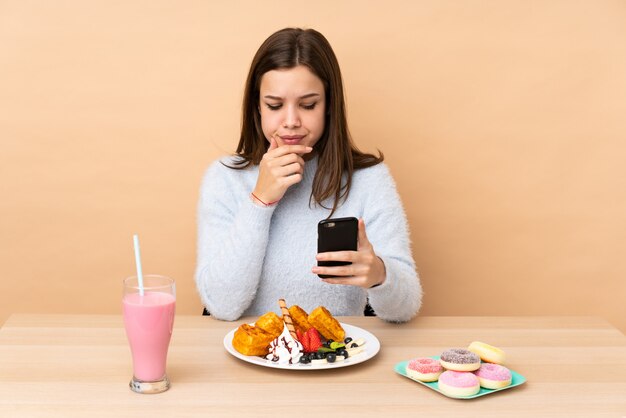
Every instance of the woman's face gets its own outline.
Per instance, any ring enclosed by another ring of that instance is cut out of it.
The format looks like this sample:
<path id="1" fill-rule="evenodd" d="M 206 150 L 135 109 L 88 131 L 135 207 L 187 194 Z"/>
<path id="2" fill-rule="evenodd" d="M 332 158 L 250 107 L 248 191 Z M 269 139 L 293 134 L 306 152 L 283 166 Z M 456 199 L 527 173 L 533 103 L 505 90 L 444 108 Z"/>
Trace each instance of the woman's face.
<path id="1" fill-rule="evenodd" d="M 279 146 L 299 144 L 313 147 L 323 134 L 325 125 L 325 91 L 322 81 L 305 66 L 301 65 L 293 68 L 268 71 L 261 77 L 259 106 L 262 128 L 265 137 L 268 141 L 274 135 Z"/>

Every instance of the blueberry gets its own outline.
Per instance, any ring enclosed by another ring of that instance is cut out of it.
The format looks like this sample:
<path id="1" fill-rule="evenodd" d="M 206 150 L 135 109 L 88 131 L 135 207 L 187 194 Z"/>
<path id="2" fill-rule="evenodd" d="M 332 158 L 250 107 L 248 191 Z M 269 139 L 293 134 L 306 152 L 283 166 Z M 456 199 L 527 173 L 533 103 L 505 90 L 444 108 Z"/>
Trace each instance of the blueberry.
<path id="1" fill-rule="evenodd" d="M 350 348 L 354 348 L 358 347 L 358 344 L 354 343 L 353 342 L 350 346 Z"/>
<path id="2" fill-rule="evenodd" d="M 352 341 L 354 340 L 350 337 L 346 337 L 348 338 L 345 338 L 344 343 L 347 344 L 351 342 Z"/>
<path id="3" fill-rule="evenodd" d="M 326 355 L 326 360 L 330 363 L 334 363 L 336 359 L 336 354 L 332 353 L 328 353 L 327 357 Z"/>
<path id="4" fill-rule="evenodd" d="M 325 354 L 321 352 L 316 352 L 315 355 L 315 359 L 316 359 L 320 360 L 325 358 Z"/>
<path id="5" fill-rule="evenodd" d="M 309 362 L 316 359 L 316 357 L 317 353 L 315 352 L 311 352 L 313 353 L 309 353 L 307 356 L 309 360 Z"/>
<path id="6" fill-rule="evenodd" d="M 309 357 L 305 355 L 303 355 L 302 357 L 301 355 L 299 362 L 303 364 L 307 364 L 311 361 Z"/>
<path id="7" fill-rule="evenodd" d="M 343 356 L 344 358 L 348 358 L 349 356 L 347 350 L 344 349 L 344 348 L 340 348 L 342 349 L 337 350 L 337 356 Z"/>
<path id="8" fill-rule="evenodd" d="M 328 339 L 327 342 L 330 347 L 330 344 L 335 341 L 332 339 Z"/>

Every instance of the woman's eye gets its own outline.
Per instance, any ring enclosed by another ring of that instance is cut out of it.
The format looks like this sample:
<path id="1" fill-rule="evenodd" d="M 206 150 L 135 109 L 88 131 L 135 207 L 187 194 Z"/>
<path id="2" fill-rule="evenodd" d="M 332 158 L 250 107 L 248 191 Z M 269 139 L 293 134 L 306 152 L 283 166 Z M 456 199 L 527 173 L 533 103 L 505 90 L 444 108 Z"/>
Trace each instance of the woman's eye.
<path id="1" fill-rule="evenodd" d="M 317 103 L 316 101 L 315 103 L 309 104 L 303 104 L 302 107 L 307 110 L 312 110 L 316 107 Z"/>
<path id="2" fill-rule="evenodd" d="M 271 110 L 277 110 L 281 108 L 282 106 L 282 104 L 277 104 L 271 105 L 273 104 L 266 103 L 267 108 Z"/>

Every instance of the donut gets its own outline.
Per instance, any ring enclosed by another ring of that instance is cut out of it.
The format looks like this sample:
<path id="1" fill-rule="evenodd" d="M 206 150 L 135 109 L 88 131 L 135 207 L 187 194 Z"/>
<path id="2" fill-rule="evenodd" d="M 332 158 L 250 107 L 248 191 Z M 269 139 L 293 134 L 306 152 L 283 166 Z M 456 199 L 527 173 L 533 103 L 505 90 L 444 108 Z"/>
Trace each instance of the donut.
<path id="1" fill-rule="evenodd" d="M 441 354 L 440 359 L 441 364 L 445 369 L 462 372 L 465 372 L 477 370 L 480 366 L 480 360 L 479 356 L 466 349 L 458 348 L 453 348 L 445 351 Z"/>
<path id="2" fill-rule="evenodd" d="M 474 341 L 469 345 L 468 350 L 478 355 L 483 361 L 491 363 L 500 364 L 505 364 L 505 355 L 504 351 L 499 348 L 495 347 L 479 341 Z"/>
<path id="3" fill-rule="evenodd" d="M 437 381 L 443 369 L 439 361 L 426 357 L 421 358 L 416 358 L 409 361 L 406 367 L 406 375 L 412 378 L 424 382 L 432 382 Z"/>
<path id="4" fill-rule="evenodd" d="M 477 376 L 470 372 L 461 372 L 448 370 L 442 373 L 439 378 L 438 385 L 440 391 L 450 397 L 465 397 L 477 394 L 480 390 L 480 384 Z"/>
<path id="5" fill-rule="evenodd" d="M 497 364 L 487 363 L 483 363 L 479 369 L 474 372 L 478 379 L 481 387 L 488 389 L 498 389 L 506 387 L 510 385 L 512 381 L 512 376 L 510 371 L 505 367 Z"/>

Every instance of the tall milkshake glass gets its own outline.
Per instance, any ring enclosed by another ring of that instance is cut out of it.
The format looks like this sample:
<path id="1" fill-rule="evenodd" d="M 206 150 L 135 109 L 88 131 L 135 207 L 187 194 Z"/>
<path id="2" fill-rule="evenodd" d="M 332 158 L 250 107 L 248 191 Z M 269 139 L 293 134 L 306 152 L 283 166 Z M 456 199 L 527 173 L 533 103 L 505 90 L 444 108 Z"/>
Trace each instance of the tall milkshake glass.
<path id="1" fill-rule="evenodd" d="M 154 275 L 143 275 L 143 288 L 140 287 L 136 276 L 129 277 L 124 280 L 123 309 L 124 322 L 133 360 L 133 376 L 130 382 L 130 389 L 138 393 L 159 393 L 169 389 L 170 383 L 166 373 L 166 362 L 168 349 L 173 327 L 175 312 L 175 283 L 173 279 L 164 276 Z"/>

